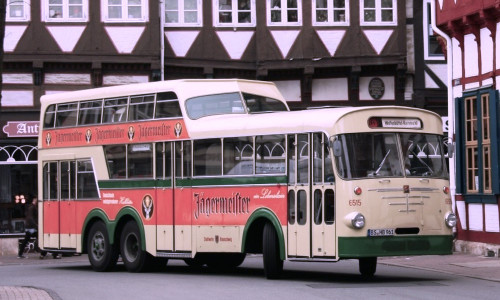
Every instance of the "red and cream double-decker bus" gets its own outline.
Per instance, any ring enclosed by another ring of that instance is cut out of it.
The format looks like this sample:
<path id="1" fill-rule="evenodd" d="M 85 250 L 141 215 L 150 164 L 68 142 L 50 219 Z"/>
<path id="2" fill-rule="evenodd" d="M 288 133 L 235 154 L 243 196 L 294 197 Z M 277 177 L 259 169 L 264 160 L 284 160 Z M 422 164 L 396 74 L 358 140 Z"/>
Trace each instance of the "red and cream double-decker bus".
<path id="1" fill-rule="evenodd" d="M 48 252 L 87 253 L 92 267 L 97 271 L 111 270 L 115 265 L 120 254 L 128 271 L 139 272 L 154 264 L 165 264 L 167 259 L 184 259 L 188 265 L 215 267 L 236 267 L 242 263 L 247 253 L 263 253 L 264 272 L 268 278 L 277 278 L 283 270 L 283 260 L 334 261 L 357 258 L 362 275 L 374 275 L 378 256 L 452 254 L 452 231 L 455 221 L 448 189 L 448 176 L 443 149 L 442 124 L 438 115 L 425 110 L 397 107 L 324 108 L 292 112 L 273 83 L 232 79 L 214 80 L 180 80 L 101 88 L 43 96 L 41 102 L 41 120 L 43 125 L 39 141 L 39 243 Z"/>

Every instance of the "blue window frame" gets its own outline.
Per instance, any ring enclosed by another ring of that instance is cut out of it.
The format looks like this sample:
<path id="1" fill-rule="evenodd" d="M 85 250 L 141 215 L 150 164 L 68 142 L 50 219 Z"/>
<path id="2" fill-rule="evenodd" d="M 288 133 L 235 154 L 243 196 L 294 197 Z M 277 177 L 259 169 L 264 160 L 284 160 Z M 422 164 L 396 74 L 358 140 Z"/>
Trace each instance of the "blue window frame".
<path id="1" fill-rule="evenodd" d="M 463 97 L 456 98 L 456 130 L 457 152 L 456 160 L 457 168 L 456 181 L 457 193 L 464 195 L 465 201 L 469 203 L 488 203 L 497 204 L 496 195 L 500 194 L 499 171 L 499 149 L 500 131 L 499 116 L 500 106 L 498 102 L 499 98 L 499 92 L 490 87 L 464 92 Z"/>

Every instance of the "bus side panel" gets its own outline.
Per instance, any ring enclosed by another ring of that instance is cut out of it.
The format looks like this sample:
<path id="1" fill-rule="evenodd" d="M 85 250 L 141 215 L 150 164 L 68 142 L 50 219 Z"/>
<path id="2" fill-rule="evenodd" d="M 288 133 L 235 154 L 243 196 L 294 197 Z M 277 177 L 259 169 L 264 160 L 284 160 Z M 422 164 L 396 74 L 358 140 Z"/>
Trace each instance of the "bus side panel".
<path id="1" fill-rule="evenodd" d="M 164 250 L 173 251 L 173 208 L 173 188 L 164 188 L 162 189 L 158 188 L 156 197 L 157 225 L 157 250 Z"/>
<path id="2" fill-rule="evenodd" d="M 60 232 L 59 223 L 59 201 L 43 201 L 43 248 L 50 248 L 59 249 L 59 236 Z"/>
<path id="3" fill-rule="evenodd" d="M 191 187 L 182 187 L 174 190 L 174 245 L 175 251 L 192 251 L 191 226 L 191 191 Z"/>
<path id="4" fill-rule="evenodd" d="M 282 226 L 286 226 L 287 222 L 286 195 L 287 189 L 286 185 L 274 185 L 272 186 L 259 186 L 219 187 L 193 188 L 192 195 L 192 199 L 193 225 L 196 229 L 196 239 L 197 251 L 206 252 L 239 252 L 241 249 L 243 230 L 250 216 L 256 209 L 264 207 L 268 208 L 276 214 Z"/>
<path id="5" fill-rule="evenodd" d="M 60 213 L 60 249 L 75 249 L 77 241 L 77 235 L 75 218 L 76 214 L 76 208 L 75 201 L 71 200 L 71 201 L 59 201 Z"/>

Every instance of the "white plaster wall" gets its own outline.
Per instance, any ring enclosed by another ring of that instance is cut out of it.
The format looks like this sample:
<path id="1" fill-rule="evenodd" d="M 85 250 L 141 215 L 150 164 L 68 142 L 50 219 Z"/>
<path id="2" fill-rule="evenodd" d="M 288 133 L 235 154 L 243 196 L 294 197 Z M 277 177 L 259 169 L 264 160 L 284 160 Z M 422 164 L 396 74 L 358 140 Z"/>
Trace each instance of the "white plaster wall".
<path id="1" fill-rule="evenodd" d="M 29 90 L 2 90 L 2 107 L 28 107 L 34 105 L 34 100 L 33 91 Z"/>
<path id="2" fill-rule="evenodd" d="M 494 204 L 485 204 L 485 231 L 490 232 L 500 232 L 499 211 L 498 205 Z"/>
<path id="3" fill-rule="evenodd" d="M 499 90 L 500 90 L 500 76 L 497 76 L 496 79 L 496 89 Z"/>
<path id="4" fill-rule="evenodd" d="M 33 84 L 33 77 L 31 73 L 21 74 L 22 73 L 16 74 L 4 74 L 6 73 L 2 74 L 3 83 L 6 84 Z"/>
<path id="5" fill-rule="evenodd" d="M 453 96 L 454 98 L 461 97 L 463 93 L 462 88 L 462 86 L 460 85 L 456 86 L 454 86 L 453 89 Z"/>
<path id="6" fill-rule="evenodd" d="M 496 38 L 496 69 L 500 69 L 500 34 L 498 34 L 500 31 L 500 23 L 497 23 L 496 33 L 497 31 Z M 497 82 L 498 84 L 498 79 Z"/>
<path id="7" fill-rule="evenodd" d="M 489 77 L 491 78 L 488 78 L 482 81 L 482 86 L 491 85 L 493 84 L 493 78 Z"/>
<path id="8" fill-rule="evenodd" d="M 483 231 L 483 204 L 469 204 L 468 207 L 469 214 L 468 218 L 469 224 L 469 230 L 478 231 Z"/>
<path id="9" fill-rule="evenodd" d="M 466 221 L 467 219 L 466 213 L 465 202 L 464 201 L 456 201 L 456 206 L 459 219 L 461 228 L 464 230 L 468 230 Z"/>
<path id="10" fill-rule="evenodd" d="M 76 84 L 74 85 L 87 84 L 87 85 L 91 84 L 91 78 L 90 74 L 51 74 L 49 73 L 44 75 L 44 83 L 47 84 Z"/>
<path id="11" fill-rule="evenodd" d="M 473 34 L 469 34 L 464 36 L 464 52 L 467 55 L 464 57 L 465 71 L 465 77 L 477 76 L 479 71 L 478 64 L 478 52 L 477 43 Z"/>
<path id="12" fill-rule="evenodd" d="M 348 78 L 331 78 L 329 79 L 314 79 L 312 82 L 312 101 L 335 101 L 337 100 L 346 101 L 349 99 L 348 94 Z"/>
<path id="13" fill-rule="evenodd" d="M 474 82 L 466 84 L 465 85 L 465 90 L 467 90 L 479 87 L 479 85 L 480 87 L 479 82 Z"/>
<path id="14" fill-rule="evenodd" d="M 301 101 L 301 85 L 300 80 L 284 80 L 282 81 L 274 81 L 274 82 L 276 86 L 283 96 L 286 101 L 289 102 L 294 102 Z"/>
<path id="15" fill-rule="evenodd" d="M 462 77 L 462 54 L 461 50 L 459 46 L 459 42 L 457 39 L 453 38 L 452 39 L 453 60 L 453 79 L 458 79 Z"/>
<path id="16" fill-rule="evenodd" d="M 117 75 L 111 75 L 109 76 L 103 76 L 103 85 L 119 85 L 137 83 L 144 83 L 149 81 L 149 80 L 148 76 L 144 76 L 136 75 L 138 76 Z"/>
<path id="17" fill-rule="evenodd" d="M 480 30 L 481 48 L 481 70 L 483 74 L 493 71 L 493 39 L 492 39 L 490 30 L 487 28 L 483 28 Z"/>

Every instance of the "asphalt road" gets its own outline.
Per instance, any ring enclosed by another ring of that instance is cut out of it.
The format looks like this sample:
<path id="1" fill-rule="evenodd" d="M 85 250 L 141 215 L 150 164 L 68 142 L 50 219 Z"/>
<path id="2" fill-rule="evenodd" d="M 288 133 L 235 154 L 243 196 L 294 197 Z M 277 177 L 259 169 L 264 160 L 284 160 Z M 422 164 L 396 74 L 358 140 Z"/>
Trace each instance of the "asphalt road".
<path id="1" fill-rule="evenodd" d="M 265 280 L 262 268 L 262 258 L 258 256 L 248 257 L 240 268 L 227 272 L 217 272 L 207 268 L 197 269 L 190 268 L 181 261 L 170 260 L 165 270 L 148 273 L 128 273 L 120 263 L 116 271 L 107 273 L 97 273 L 92 270 L 85 256 L 56 260 L 49 258 L 38 260 L 34 258 L 18 261 L 12 260 L 0 264 L 0 286 L 41 288 L 54 299 L 232 299 L 242 300 L 247 299 L 345 299 L 349 298 L 378 299 L 497 299 L 500 292 L 500 282 L 486 280 L 416 268 L 379 263 L 376 276 L 368 281 L 358 274 L 358 264 L 356 260 L 350 260 L 333 263 L 311 263 L 285 262 L 285 271 L 281 280 Z"/>

